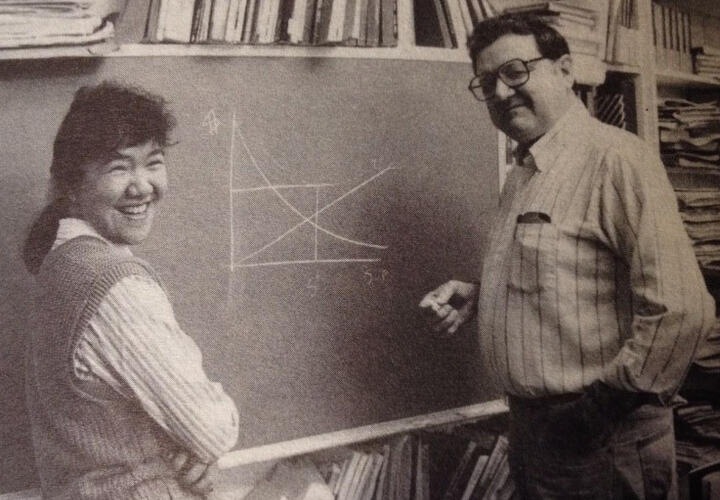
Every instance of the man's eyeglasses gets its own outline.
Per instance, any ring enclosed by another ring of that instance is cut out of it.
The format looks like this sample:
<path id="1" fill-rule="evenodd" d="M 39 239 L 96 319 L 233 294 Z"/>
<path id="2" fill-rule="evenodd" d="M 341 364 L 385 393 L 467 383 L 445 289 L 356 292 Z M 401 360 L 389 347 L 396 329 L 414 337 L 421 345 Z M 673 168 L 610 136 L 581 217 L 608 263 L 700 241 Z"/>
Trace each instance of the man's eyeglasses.
<path id="1" fill-rule="evenodd" d="M 516 89 L 525 84 L 529 79 L 531 69 L 529 65 L 546 58 L 542 56 L 527 61 L 520 59 L 512 59 L 504 63 L 493 72 L 486 73 L 482 75 L 475 76 L 470 82 L 468 88 L 479 101 L 484 102 L 494 98 L 496 90 L 498 77 L 505 85 L 511 88 Z"/>

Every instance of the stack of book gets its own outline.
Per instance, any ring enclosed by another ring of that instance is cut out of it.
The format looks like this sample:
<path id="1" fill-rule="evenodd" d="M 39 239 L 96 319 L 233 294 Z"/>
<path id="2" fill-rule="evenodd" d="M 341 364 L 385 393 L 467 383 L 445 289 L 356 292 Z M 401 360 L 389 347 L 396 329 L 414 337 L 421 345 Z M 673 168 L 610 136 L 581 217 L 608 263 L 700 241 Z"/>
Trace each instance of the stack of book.
<path id="1" fill-rule="evenodd" d="M 607 26 L 607 2 L 594 2 L 594 6 L 588 5 L 581 2 L 566 0 L 555 0 L 557 1 L 536 2 L 526 3 L 505 8 L 503 12 L 514 13 L 531 13 L 537 16 L 561 33 L 568 43 L 571 54 L 583 54 L 601 59 L 605 57 Z"/>
<path id="2" fill-rule="evenodd" d="M 110 39 L 114 34 L 114 20 L 119 16 L 120 6 L 115 0 L 82 0 L 78 1 L 60 0 L 11 0 L 0 2 L 0 48 L 10 48 L 40 46 L 90 44 Z"/>
<path id="3" fill-rule="evenodd" d="M 449 48 L 458 47 L 465 48 L 467 39 L 477 24 L 486 19 L 498 15 L 502 10 L 501 4 L 503 0 L 413 0 L 416 46 L 435 46 Z"/>
<path id="4" fill-rule="evenodd" d="M 507 452 L 509 443 L 504 435 L 470 428 L 448 431 L 422 431 L 399 435 L 385 442 L 371 443 L 355 449 L 334 450 L 335 455 L 331 460 L 326 456 L 304 457 L 305 464 L 301 473 L 297 464 L 280 462 L 267 478 L 263 479 L 247 497 L 253 500 L 281 499 L 281 494 L 289 498 L 316 500 L 326 498 L 334 500 L 454 500 L 511 499 L 516 490 L 510 475 Z M 288 486 L 292 481 L 297 485 L 292 490 Z M 315 470 L 307 469 L 311 460 Z M 288 480 L 294 474 L 294 481 Z"/>
<path id="5" fill-rule="evenodd" d="M 693 242 L 696 255 L 703 268 L 720 268 L 720 191 L 717 183 L 720 173 L 720 107 L 716 101 L 702 102 L 693 102 L 685 99 L 673 98 L 662 100 L 658 108 L 660 133 L 661 157 L 669 173 L 677 178 L 710 179 L 706 182 L 695 181 L 693 185 L 681 186 L 676 185 L 676 191 L 683 220 L 687 231 Z"/>
<path id="6" fill-rule="evenodd" d="M 493 4 L 503 13 L 528 13 L 538 16 L 561 33 L 568 42 L 573 61 L 574 72 L 577 79 L 586 85 L 598 85 L 603 83 L 605 79 L 606 67 L 604 62 L 607 40 L 609 0 L 555 0 L 540 2 L 533 0 L 494 0 Z"/>
<path id="7" fill-rule="evenodd" d="M 693 49 L 693 69 L 696 74 L 720 79 L 720 48 L 708 46 L 702 46 Z"/>
<path id="8" fill-rule="evenodd" d="M 635 0 L 610 0 L 608 15 L 607 38 L 605 60 L 611 63 L 633 65 L 639 65 L 638 49 L 640 45 L 640 35 Z"/>
<path id="9" fill-rule="evenodd" d="M 692 60 L 691 51 L 693 36 L 693 28 L 690 14 L 679 9 L 677 7 L 653 2 L 652 7 L 653 35 L 655 50 L 656 65 L 659 70 L 681 71 L 689 73 L 692 71 Z"/>
<path id="10" fill-rule="evenodd" d="M 212 43 L 222 42 L 227 43 L 264 44 L 283 43 L 313 45 L 396 46 L 397 42 L 396 0 L 150 0 L 144 39 L 149 42 Z"/>

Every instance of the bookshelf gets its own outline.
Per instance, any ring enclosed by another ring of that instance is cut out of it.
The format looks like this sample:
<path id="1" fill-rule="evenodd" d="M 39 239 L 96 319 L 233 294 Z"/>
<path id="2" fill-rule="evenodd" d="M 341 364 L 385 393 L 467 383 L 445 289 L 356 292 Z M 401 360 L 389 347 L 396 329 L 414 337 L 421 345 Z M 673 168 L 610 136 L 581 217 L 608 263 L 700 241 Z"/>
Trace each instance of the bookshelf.
<path id="1" fill-rule="evenodd" d="M 637 78 L 644 82 L 638 88 L 638 105 L 645 127 L 640 135 L 660 151 L 659 106 L 666 98 L 688 99 L 694 102 L 717 101 L 720 91 L 720 79 L 709 76 L 694 74 L 693 69 L 693 57 L 690 51 L 691 47 L 703 45 L 720 46 L 720 6 L 715 3 L 699 0 L 683 2 L 668 0 L 635 0 L 639 3 L 638 11 L 647 22 L 640 25 L 642 50 L 646 55 L 641 72 Z M 717 189 L 720 170 L 710 169 L 684 168 L 679 165 L 668 169 L 669 178 L 676 190 L 698 190 Z M 703 273 L 711 293 L 718 299 L 718 272 L 702 266 Z M 675 23 L 676 28 L 669 33 L 674 36 L 666 37 L 666 27 L 657 20 L 661 18 L 666 21 L 669 16 L 671 20 L 684 17 L 687 24 L 684 28 Z M 666 47 L 672 44 L 676 47 L 670 49 Z"/>
<path id="2" fill-rule="evenodd" d="M 118 25 L 115 40 L 89 45 L 74 45 L 50 47 L 0 49 L 0 60 L 135 57 L 284 57 L 297 58 L 336 58 L 433 61 L 468 64 L 469 60 L 464 42 L 453 48 L 448 48 L 416 45 L 413 15 L 413 0 L 397 0 L 397 45 L 388 47 L 358 47 L 335 45 L 300 45 L 284 43 L 266 44 L 204 43 L 165 43 L 161 42 L 147 43 L 141 41 L 143 34 L 140 26 L 144 25 L 149 0 L 134 3 L 129 1 Z M 578 83 L 591 86 L 602 83 L 607 66 L 597 59 L 580 54 L 574 58 Z M 502 4 L 501 0 L 496 0 L 497 5 Z"/>

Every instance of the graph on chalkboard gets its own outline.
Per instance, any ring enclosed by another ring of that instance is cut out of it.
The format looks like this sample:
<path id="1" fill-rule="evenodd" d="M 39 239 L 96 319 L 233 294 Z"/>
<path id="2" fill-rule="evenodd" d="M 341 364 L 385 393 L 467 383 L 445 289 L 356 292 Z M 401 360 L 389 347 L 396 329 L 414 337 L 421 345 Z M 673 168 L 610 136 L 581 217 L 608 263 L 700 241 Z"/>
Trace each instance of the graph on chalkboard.
<path id="1" fill-rule="evenodd" d="M 324 215 L 345 203 L 360 192 L 369 188 L 382 177 L 399 168 L 392 165 L 378 170 L 376 162 L 369 166 L 369 174 L 354 185 L 348 186 L 325 182 L 311 182 L 281 183 L 272 181 L 267 172 L 267 166 L 257 157 L 233 115 L 230 152 L 230 270 L 260 267 L 318 264 L 379 262 L 388 245 L 353 236 L 351 228 L 332 228 L 324 223 Z M 242 178 L 241 186 L 235 186 L 236 152 L 242 154 L 245 160 L 242 168 L 249 170 Z M 277 160 L 270 158 L 269 162 L 278 166 L 281 172 L 288 171 L 288 165 L 277 165 Z M 241 230 L 235 230 L 241 224 Z"/>

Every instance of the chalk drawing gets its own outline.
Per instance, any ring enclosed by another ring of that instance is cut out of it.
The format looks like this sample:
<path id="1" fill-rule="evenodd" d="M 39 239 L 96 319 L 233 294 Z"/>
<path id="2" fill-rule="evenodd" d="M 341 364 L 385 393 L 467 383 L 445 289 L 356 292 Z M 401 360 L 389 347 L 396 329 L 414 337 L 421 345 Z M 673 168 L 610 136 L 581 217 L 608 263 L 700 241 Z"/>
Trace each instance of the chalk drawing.
<path id="1" fill-rule="evenodd" d="M 273 184 L 269 179 L 253 153 L 244 136 L 237 126 L 235 113 L 233 113 L 230 152 L 230 262 L 231 270 L 259 267 L 312 264 L 357 263 L 380 262 L 380 257 L 356 258 L 358 257 L 323 258 L 319 250 L 319 237 L 320 233 L 352 246 L 366 248 L 378 251 L 385 251 L 389 246 L 355 239 L 330 230 L 320 223 L 320 214 L 354 194 L 389 172 L 399 168 L 394 166 L 386 167 L 343 193 L 330 202 L 320 205 L 321 191 L 335 185 L 326 183 L 288 184 Z M 235 231 L 234 227 L 237 215 L 233 205 L 236 196 L 266 192 L 268 196 L 275 197 L 298 218 L 298 222 L 288 228 L 280 234 L 244 255 L 236 256 Z M 308 224 L 314 231 L 312 258 L 268 259 L 263 258 L 273 247 L 289 236 L 297 232 Z M 260 176 L 262 183 L 258 186 L 239 188 L 233 187 L 233 177 L 236 140 L 250 160 L 252 167 Z M 310 215 L 306 215 L 282 193 L 297 190 L 309 190 L 308 196 L 314 196 L 314 210 Z"/>
<path id="2" fill-rule="evenodd" d="M 217 117 L 214 109 L 211 109 L 205 116 L 202 122 L 202 127 L 206 128 L 209 135 L 217 135 L 219 127 L 222 123 Z"/>

